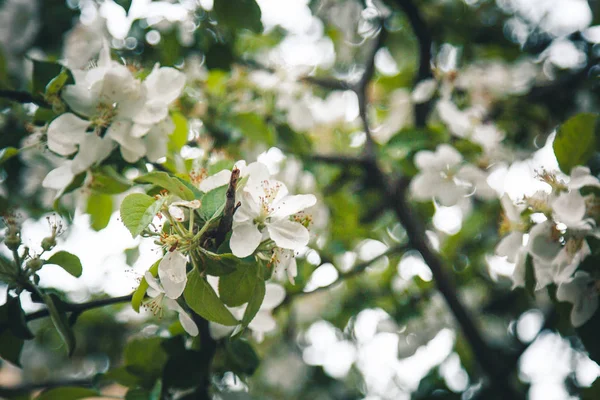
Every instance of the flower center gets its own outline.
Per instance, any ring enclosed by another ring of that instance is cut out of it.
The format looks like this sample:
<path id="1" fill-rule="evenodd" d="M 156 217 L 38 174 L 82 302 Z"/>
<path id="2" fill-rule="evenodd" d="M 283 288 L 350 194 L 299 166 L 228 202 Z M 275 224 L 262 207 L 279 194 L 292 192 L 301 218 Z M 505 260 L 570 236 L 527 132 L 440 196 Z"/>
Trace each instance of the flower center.
<path id="1" fill-rule="evenodd" d="M 97 113 L 91 119 L 92 124 L 96 129 L 100 128 L 104 128 L 108 126 L 113 120 L 117 113 L 118 105 L 115 103 L 111 104 L 100 102 L 96 108 Z"/>

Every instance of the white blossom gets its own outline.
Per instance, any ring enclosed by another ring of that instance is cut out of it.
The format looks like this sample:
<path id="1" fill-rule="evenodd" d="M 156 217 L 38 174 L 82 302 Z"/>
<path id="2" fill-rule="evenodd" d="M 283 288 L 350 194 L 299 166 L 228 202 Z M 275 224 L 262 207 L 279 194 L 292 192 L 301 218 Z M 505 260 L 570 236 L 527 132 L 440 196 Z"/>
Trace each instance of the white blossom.
<path id="1" fill-rule="evenodd" d="M 463 156 L 451 146 L 446 144 L 440 144 L 435 152 L 424 150 L 417 153 L 415 157 L 415 164 L 421 170 L 413 179 L 410 186 L 411 193 L 415 199 L 423 201 L 435 198 L 444 206 L 451 206 L 456 204 L 463 198 L 472 193 L 484 198 L 489 198 L 495 194 L 486 182 L 487 174 L 471 165 L 463 163 Z"/>
<path id="2" fill-rule="evenodd" d="M 245 160 L 241 160 L 235 163 L 234 168 L 240 169 L 240 178 L 248 177 L 259 182 L 266 179 L 269 179 L 270 175 L 268 167 L 264 164 L 259 162 L 254 162 L 248 165 L 247 166 Z M 204 179 L 199 185 L 199 189 L 204 192 L 208 192 L 214 189 L 228 184 L 230 181 L 232 171 L 224 169 Z"/>
<path id="3" fill-rule="evenodd" d="M 168 209 L 169 214 L 177 221 L 181 222 L 187 220 L 189 215 L 189 211 L 194 210 L 200 208 L 201 204 L 200 200 L 195 200 L 189 201 L 175 201 L 169 204 Z"/>
<path id="4" fill-rule="evenodd" d="M 178 313 L 180 322 L 185 330 L 192 336 L 198 335 L 198 328 L 192 319 L 176 301 L 182 294 L 187 281 L 186 271 L 187 257 L 176 250 L 166 254 L 159 264 L 158 273 L 161 282 L 159 283 L 148 270 L 144 276 L 149 286 L 148 293 L 153 299 L 145 304 L 157 315 L 162 316 L 164 306 Z"/>
<path id="5" fill-rule="evenodd" d="M 558 300 L 572 303 L 573 307 L 570 315 L 571 321 L 574 327 L 580 327 L 594 315 L 598 307 L 598 290 L 596 287 L 596 281 L 586 272 L 582 271 L 578 271 L 573 278 L 561 284 L 557 289 L 556 296 Z"/>

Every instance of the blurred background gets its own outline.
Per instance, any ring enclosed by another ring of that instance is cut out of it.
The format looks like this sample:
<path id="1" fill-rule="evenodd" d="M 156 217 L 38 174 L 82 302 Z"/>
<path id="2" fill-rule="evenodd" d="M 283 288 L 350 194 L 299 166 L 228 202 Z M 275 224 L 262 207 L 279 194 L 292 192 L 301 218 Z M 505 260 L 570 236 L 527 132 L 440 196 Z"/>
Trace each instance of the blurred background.
<path id="1" fill-rule="evenodd" d="M 0 90 L 30 90 L 33 60 L 59 60 L 71 69 L 84 68 L 94 62 L 104 42 L 132 69 L 151 68 L 155 62 L 184 70 L 189 84 L 177 108 L 185 120 L 184 139 L 177 156 L 160 161 L 171 170 L 188 170 L 193 160 L 202 159 L 212 166 L 224 159 L 260 160 L 295 192 L 317 193 L 319 204 L 312 210 L 314 239 L 299 256 L 296 285 L 286 284 L 288 299 L 272 311 L 278 325 L 255 346 L 261 361 L 253 375 L 242 378 L 216 361 L 211 379 L 219 399 L 487 399 L 484 379 L 465 340 L 436 288 L 430 270 L 416 250 L 381 257 L 362 272 L 334 282 L 354 267 L 408 241 L 402 226 L 381 205 L 381 193 L 374 190 L 359 168 L 307 163 L 308 154 L 357 154 L 366 141 L 359 116 L 359 100 L 352 90 L 331 90 L 302 78 L 358 82 L 382 30 L 386 35 L 374 58 L 375 73 L 368 87 L 370 121 L 384 166 L 417 173 L 412 158 L 418 150 L 432 149 L 445 137 L 449 124 L 433 112 L 426 131 L 415 128 L 413 84 L 419 68 L 420 42 L 403 1 L 309 0 L 258 0 L 259 15 L 231 0 L 219 9 L 211 0 L 1 0 L 0 5 Z M 591 0 L 415 0 L 411 3 L 425 23 L 436 69 L 456 71 L 454 100 L 458 107 L 476 109 L 475 118 L 493 122 L 507 144 L 492 165 L 486 181 L 499 196 L 506 193 L 515 200 L 540 188 L 535 171 L 558 169 L 551 147 L 554 128 L 576 112 L 597 110 L 600 49 L 600 2 Z M 506 358 L 497 361 L 509 366 L 507 375 L 534 400 L 600 399 L 599 366 L 589 358 L 575 333 L 542 290 L 533 296 L 520 289 L 511 290 L 514 265 L 493 254 L 498 241 L 499 203 L 470 198 L 450 208 L 433 202 L 417 204 L 431 242 L 450 266 L 461 300 L 473 314 L 487 341 Z M 0 98 L 0 145 L 28 149 L 2 165 L 1 205 L 3 212 L 18 204 L 24 244 L 35 250 L 54 224 L 66 226 L 56 250 L 66 249 L 79 256 L 85 269 L 78 280 L 52 264 L 40 272 L 41 283 L 72 302 L 130 294 L 148 268 L 159 256 L 159 248 L 148 239 L 133 239 L 119 220 L 117 208 L 122 195 L 113 197 L 101 218 L 90 212 L 86 193 L 63 196 L 57 209 L 53 194 L 40 185 L 58 159 L 32 142 L 32 127 L 50 119 L 33 103 L 20 104 Z M 123 353 L 137 338 L 169 336 L 169 315 L 163 321 L 144 311 L 138 314 L 126 304 L 91 310 L 79 316 L 76 327 L 77 349 L 70 359 L 50 321 L 41 319 L 29 323 L 37 337 L 25 343 L 20 359 L 22 368 L 0 361 L 0 386 L 7 387 L 57 381 L 89 382 L 123 364 Z M 127 389 L 123 385 L 106 384 L 105 393 L 122 399 Z M 120 168 L 129 180 L 154 166 Z M 42 307 L 25 294 L 20 300 L 29 313 Z M 253 132 L 249 140 L 240 132 Z"/>

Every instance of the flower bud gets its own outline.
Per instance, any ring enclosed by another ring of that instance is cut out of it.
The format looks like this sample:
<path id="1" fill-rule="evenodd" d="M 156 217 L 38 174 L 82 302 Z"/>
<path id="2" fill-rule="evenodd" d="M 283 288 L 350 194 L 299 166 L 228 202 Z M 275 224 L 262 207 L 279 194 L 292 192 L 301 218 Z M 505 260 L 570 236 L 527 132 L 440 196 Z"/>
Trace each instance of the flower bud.
<path id="1" fill-rule="evenodd" d="M 31 270 L 33 271 L 37 271 L 43 267 L 44 263 L 42 259 L 36 257 L 31 259 L 26 263 L 26 267 Z"/>
<path id="2" fill-rule="evenodd" d="M 44 251 L 49 251 L 53 249 L 56 245 L 56 240 L 55 236 L 51 236 L 44 238 L 41 243 L 41 246 Z"/>

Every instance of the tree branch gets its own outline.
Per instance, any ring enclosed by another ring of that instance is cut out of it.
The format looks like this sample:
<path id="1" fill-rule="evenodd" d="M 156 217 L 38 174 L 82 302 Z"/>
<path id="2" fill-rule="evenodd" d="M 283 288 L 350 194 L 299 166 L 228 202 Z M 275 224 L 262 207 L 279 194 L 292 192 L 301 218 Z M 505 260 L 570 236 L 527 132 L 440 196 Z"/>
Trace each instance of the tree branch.
<path id="1" fill-rule="evenodd" d="M 118 297 L 95 300 L 89 302 L 83 303 L 63 303 L 62 305 L 64 310 L 67 312 L 83 313 L 84 312 L 91 309 L 103 307 L 108 305 L 112 305 L 131 301 L 132 294 Z M 50 316 L 49 315 L 49 309 L 44 309 L 39 311 L 27 314 L 25 317 L 26 322 Z"/>
<path id="2" fill-rule="evenodd" d="M 23 91 L 7 90 L 0 90 L 0 98 L 2 98 L 20 103 L 33 103 L 39 106 L 44 107 L 49 107 L 49 104 L 40 99 L 36 98 L 31 94 L 27 92 Z"/>
<path id="3" fill-rule="evenodd" d="M 419 10 L 411 0 L 389 0 L 397 5 L 403 11 L 410 23 L 419 45 L 419 64 L 417 74 L 415 78 L 415 85 L 421 81 L 429 78 L 433 76 L 431 71 L 432 45 L 432 38 L 428 28 Z M 419 104 L 415 104 L 415 125 L 418 127 L 424 127 L 426 124 L 427 116 L 430 110 L 431 106 L 430 102 L 427 102 Z"/>

